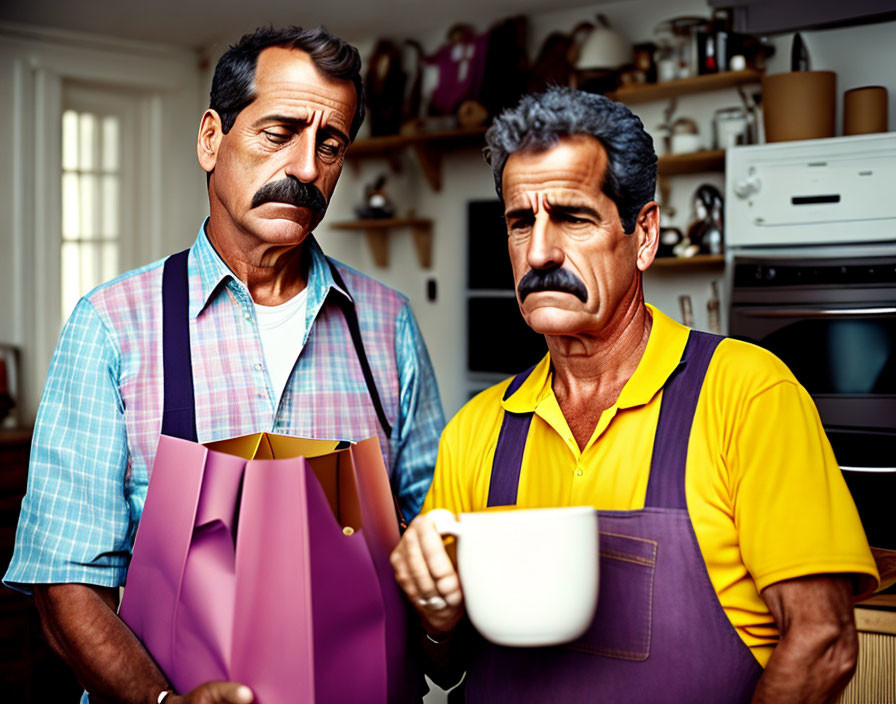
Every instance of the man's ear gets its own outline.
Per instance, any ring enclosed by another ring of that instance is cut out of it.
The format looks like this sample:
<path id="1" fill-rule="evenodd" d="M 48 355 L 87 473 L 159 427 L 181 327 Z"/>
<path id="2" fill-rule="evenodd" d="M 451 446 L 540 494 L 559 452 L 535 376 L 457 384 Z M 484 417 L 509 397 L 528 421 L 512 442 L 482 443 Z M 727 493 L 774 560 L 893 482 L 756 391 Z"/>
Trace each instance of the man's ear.
<path id="1" fill-rule="evenodd" d="M 201 119 L 197 141 L 197 153 L 199 164 L 207 173 L 211 173 L 215 168 L 218 152 L 223 135 L 222 122 L 220 116 L 215 110 L 207 109 Z"/>
<path id="2" fill-rule="evenodd" d="M 640 271 L 645 271 L 653 262 L 657 252 L 658 246 L 660 223 L 659 205 L 652 201 L 643 206 L 636 219 L 635 235 L 638 239 L 638 250 L 637 265 Z"/>

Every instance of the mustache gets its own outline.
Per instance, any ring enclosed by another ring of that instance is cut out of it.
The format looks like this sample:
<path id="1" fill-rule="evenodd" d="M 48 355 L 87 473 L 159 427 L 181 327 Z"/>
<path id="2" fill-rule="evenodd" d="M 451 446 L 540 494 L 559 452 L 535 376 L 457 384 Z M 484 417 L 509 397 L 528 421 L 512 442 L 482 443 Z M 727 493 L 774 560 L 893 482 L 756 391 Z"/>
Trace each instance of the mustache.
<path id="1" fill-rule="evenodd" d="M 327 211 L 328 204 L 322 192 L 314 184 L 306 183 L 294 178 L 287 178 L 282 180 L 264 184 L 254 195 L 251 204 L 251 208 L 255 208 L 267 202 L 276 202 L 289 204 L 298 207 L 306 208 L 317 214 L 323 215 Z"/>
<path id="2" fill-rule="evenodd" d="M 587 302 L 588 294 L 585 284 L 571 272 L 561 267 L 552 269 L 542 270 L 531 269 L 523 276 L 518 285 L 518 293 L 521 303 L 531 293 L 542 291 L 562 291 L 574 295 L 583 302 Z"/>

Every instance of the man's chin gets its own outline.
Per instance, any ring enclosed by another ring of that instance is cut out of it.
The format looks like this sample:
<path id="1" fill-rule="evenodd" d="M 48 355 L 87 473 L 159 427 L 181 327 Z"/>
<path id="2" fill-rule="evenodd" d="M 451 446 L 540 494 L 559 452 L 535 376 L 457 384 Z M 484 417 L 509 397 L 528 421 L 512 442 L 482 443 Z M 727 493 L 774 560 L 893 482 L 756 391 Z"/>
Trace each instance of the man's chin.
<path id="1" fill-rule="evenodd" d="M 279 207 L 265 207 L 272 204 L 265 204 L 256 210 L 256 220 L 258 229 L 275 236 L 290 235 L 294 236 L 301 231 L 303 237 L 314 230 L 323 218 L 319 214 L 306 208 L 299 208 L 285 204 L 275 204 Z"/>
<path id="2" fill-rule="evenodd" d="M 581 308 L 577 310 L 548 306 L 540 306 L 524 314 L 524 318 L 529 327 L 538 334 L 549 335 L 571 335 L 579 333 L 586 329 L 589 316 Z"/>

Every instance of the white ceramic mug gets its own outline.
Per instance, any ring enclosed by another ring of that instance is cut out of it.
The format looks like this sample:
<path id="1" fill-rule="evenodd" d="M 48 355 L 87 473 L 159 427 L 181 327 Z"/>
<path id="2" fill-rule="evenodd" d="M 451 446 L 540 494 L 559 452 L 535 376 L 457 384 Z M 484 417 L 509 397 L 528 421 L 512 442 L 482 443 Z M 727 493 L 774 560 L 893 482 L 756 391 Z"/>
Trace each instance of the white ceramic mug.
<path id="1" fill-rule="evenodd" d="M 572 641 L 584 633 L 593 619 L 597 603 L 599 568 L 597 512 L 591 507 L 565 507 L 559 508 L 502 510 L 460 514 L 457 518 L 448 510 L 436 509 L 428 513 L 441 535 L 456 535 L 458 571 L 470 620 L 481 634 L 494 643 L 511 646 L 547 646 Z"/>

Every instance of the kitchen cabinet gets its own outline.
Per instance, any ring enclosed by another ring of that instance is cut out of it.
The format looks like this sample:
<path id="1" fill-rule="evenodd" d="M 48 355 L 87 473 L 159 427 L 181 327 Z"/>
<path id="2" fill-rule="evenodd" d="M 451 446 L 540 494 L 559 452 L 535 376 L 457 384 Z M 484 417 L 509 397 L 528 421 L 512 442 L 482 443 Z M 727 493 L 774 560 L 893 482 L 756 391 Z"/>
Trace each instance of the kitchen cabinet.
<path id="1" fill-rule="evenodd" d="M 896 674 L 893 667 L 896 662 L 896 590 L 896 551 L 872 548 L 880 576 L 882 591 L 856 604 L 854 611 L 859 645 L 859 655 L 855 674 L 839 700 L 839 704 L 858 704 L 866 702 L 896 702 Z"/>

